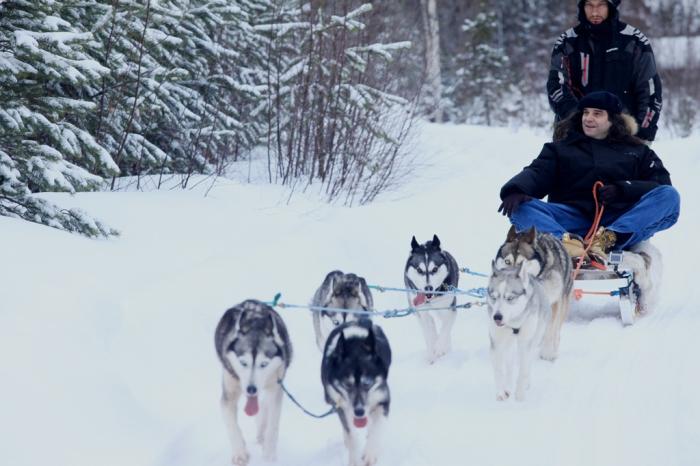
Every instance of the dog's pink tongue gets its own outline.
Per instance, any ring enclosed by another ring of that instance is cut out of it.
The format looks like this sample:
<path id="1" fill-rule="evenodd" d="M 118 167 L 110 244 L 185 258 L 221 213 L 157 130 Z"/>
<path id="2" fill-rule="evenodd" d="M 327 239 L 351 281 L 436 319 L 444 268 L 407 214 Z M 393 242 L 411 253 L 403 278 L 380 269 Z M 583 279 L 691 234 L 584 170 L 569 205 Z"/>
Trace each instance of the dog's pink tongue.
<path id="1" fill-rule="evenodd" d="M 248 395 L 246 404 L 244 409 L 245 413 L 249 416 L 253 416 L 257 414 L 259 409 L 258 401 L 258 397 L 256 396 L 249 396 Z"/>
<path id="2" fill-rule="evenodd" d="M 419 306 L 423 304 L 427 301 L 426 295 L 422 293 L 420 293 L 414 298 L 413 303 L 414 306 Z"/>
<path id="3" fill-rule="evenodd" d="M 363 428 L 367 425 L 368 419 L 367 417 L 357 418 L 356 416 L 353 420 L 354 425 L 359 428 Z"/>

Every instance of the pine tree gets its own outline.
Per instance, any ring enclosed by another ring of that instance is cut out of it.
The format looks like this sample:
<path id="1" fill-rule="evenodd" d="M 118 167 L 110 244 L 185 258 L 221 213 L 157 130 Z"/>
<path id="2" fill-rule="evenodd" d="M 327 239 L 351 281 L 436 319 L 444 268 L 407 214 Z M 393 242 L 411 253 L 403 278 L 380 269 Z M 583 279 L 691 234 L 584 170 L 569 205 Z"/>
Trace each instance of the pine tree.
<path id="1" fill-rule="evenodd" d="M 117 173 L 117 168 L 107 151 L 99 145 L 84 126 L 94 106 L 86 98 L 106 70 L 87 56 L 86 49 L 92 35 L 75 28 L 61 16 L 62 9 L 71 7 L 74 2 L 50 0 L 17 0 L 4 2 L 0 7 L 0 214 L 15 217 L 93 236 L 110 234 L 105 227 L 77 210 L 64 210 L 32 194 L 37 192 L 56 191 L 73 193 L 98 189 L 103 185 L 103 177 Z"/>
<path id="2" fill-rule="evenodd" d="M 458 121 L 467 121 L 471 123 L 483 123 L 490 125 L 496 121 L 503 122 L 505 118 L 501 107 L 503 97 L 509 90 L 509 60 L 504 50 L 497 45 L 497 34 L 498 28 L 497 15 L 493 13 L 480 13 L 473 19 L 465 20 L 463 28 L 468 39 L 465 52 L 458 57 L 458 62 L 461 66 L 457 70 L 457 78 L 450 94 L 455 105 L 453 113 Z"/>

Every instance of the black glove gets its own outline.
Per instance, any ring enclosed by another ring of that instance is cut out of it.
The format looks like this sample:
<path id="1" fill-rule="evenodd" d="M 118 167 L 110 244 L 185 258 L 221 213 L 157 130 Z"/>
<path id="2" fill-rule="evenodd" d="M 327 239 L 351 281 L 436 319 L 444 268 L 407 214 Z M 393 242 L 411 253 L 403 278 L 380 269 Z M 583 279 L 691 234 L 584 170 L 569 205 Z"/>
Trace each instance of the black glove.
<path id="1" fill-rule="evenodd" d="M 498 212 L 502 212 L 503 215 L 510 217 L 518 208 L 522 203 L 532 200 L 532 197 L 525 194 L 519 193 L 514 193 L 505 197 L 499 207 Z"/>
<path id="2" fill-rule="evenodd" d="M 604 204 L 607 204 L 613 202 L 620 197 L 620 188 L 615 185 L 606 185 L 599 187 L 597 192 L 598 196 L 598 200 Z"/>

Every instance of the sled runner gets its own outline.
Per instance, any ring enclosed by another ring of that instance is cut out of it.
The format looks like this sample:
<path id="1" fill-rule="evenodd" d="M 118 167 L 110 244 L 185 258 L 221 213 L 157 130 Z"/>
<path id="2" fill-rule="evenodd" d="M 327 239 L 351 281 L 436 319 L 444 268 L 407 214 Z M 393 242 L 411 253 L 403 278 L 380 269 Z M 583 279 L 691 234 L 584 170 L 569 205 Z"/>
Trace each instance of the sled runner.
<path id="1" fill-rule="evenodd" d="M 634 281 L 634 274 L 632 270 L 627 269 L 622 266 L 624 252 L 612 252 L 609 256 L 608 262 L 604 268 L 581 268 L 574 282 L 574 305 L 571 313 L 579 317 L 592 314 L 600 315 L 600 308 L 609 303 L 616 305 L 623 325 L 628 326 L 633 324 L 638 313 L 638 300 L 639 290 L 637 285 Z M 582 299 L 586 303 L 581 303 Z"/>

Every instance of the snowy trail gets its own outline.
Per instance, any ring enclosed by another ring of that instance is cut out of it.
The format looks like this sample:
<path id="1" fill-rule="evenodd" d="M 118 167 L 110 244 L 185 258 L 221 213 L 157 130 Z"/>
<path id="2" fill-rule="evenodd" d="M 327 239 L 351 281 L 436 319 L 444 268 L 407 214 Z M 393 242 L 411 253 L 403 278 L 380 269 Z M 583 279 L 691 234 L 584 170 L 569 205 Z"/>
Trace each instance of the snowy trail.
<path id="1" fill-rule="evenodd" d="M 403 268 L 412 234 L 422 241 L 436 233 L 461 265 L 485 272 L 508 227 L 507 221 L 496 213 L 499 185 L 537 155 L 545 136 L 531 132 L 471 127 L 428 125 L 417 148 L 426 166 L 412 176 L 408 185 L 367 207 L 350 209 L 319 203 L 312 193 L 296 196 L 288 206 L 282 188 L 222 182 L 205 198 L 201 192 L 109 193 L 53 197 L 83 208 L 122 230 L 120 239 L 93 241 L 0 217 L 0 242 L 13 246 L 2 250 L 3 305 L 0 311 L 0 373 L 3 383 L 0 416 L 13 422 L 0 424 L 0 462 L 9 466 L 63 465 L 206 466 L 229 465 L 229 448 L 218 408 L 220 369 L 213 348 L 213 329 L 224 310 L 245 298 L 270 299 L 279 290 L 287 303 L 306 303 L 327 272 L 336 268 L 364 275 L 370 283 L 401 287 Z M 532 386 L 524 403 L 496 402 L 488 351 L 487 320 L 483 309 L 461 311 L 453 332 L 453 352 L 433 366 L 426 365 L 420 328 L 414 317 L 380 320 L 395 353 L 390 375 L 392 407 L 380 466 L 462 465 L 585 466 L 695 466 L 700 455 L 700 399 L 696 394 L 700 372 L 695 356 L 700 353 L 700 316 L 697 310 L 700 292 L 688 282 L 700 258 L 690 238 L 700 225 L 700 213 L 693 209 L 699 198 L 697 138 L 655 144 L 684 200 L 679 224 L 654 240 L 664 254 L 666 275 L 659 310 L 627 329 L 613 316 L 567 323 L 563 329 L 561 355 L 554 364 L 539 360 L 533 367 Z M 347 462 L 337 417 L 314 421 L 285 400 L 281 421 L 278 463 L 285 466 L 340 466 Z M 313 412 L 325 412 L 320 379 L 320 360 L 307 310 L 282 310 L 296 353 L 285 382 L 302 403 Z M 406 299 L 401 293 L 375 293 L 377 308 L 405 307 Z M 259 448 L 253 444 L 254 422 L 246 417 L 242 426 L 253 455 L 251 466 L 263 465 Z M 461 287 L 484 286 L 484 279 L 462 275 Z"/>

